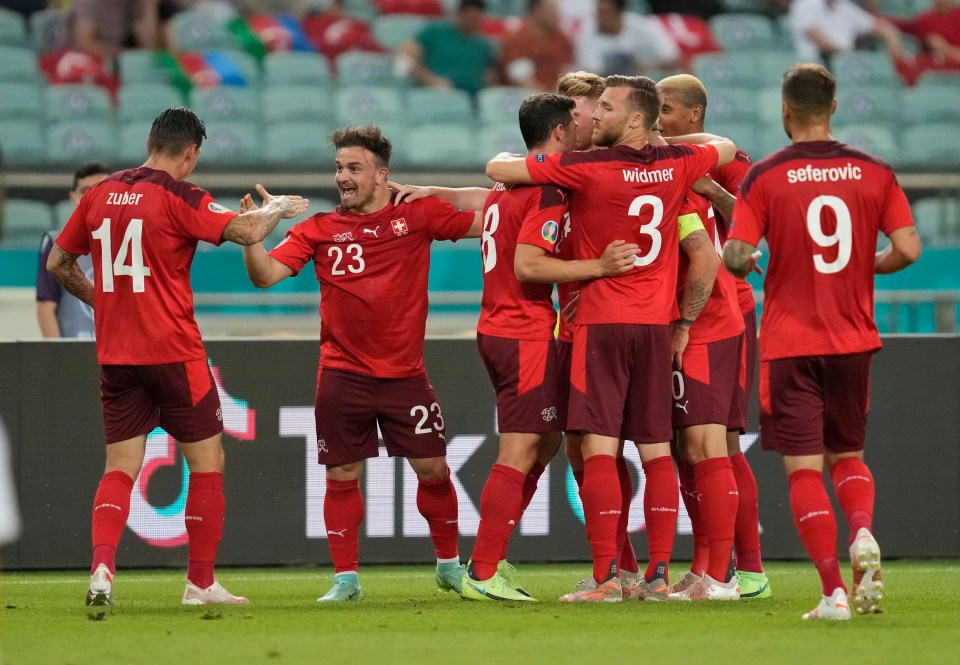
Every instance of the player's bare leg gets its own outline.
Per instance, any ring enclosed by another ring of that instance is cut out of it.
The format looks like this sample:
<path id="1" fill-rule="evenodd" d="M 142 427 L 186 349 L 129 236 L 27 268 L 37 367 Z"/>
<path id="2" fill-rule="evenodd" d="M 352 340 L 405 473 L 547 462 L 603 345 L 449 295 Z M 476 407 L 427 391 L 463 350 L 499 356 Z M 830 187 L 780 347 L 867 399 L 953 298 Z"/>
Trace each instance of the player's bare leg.
<path id="1" fill-rule="evenodd" d="M 177 444 L 190 469 L 188 493 L 185 511 L 185 520 L 188 537 L 188 566 L 186 587 L 182 600 L 183 605 L 226 604 L 245 604 L 249 602 L 245 597 L 232 595 L 215 580 L 214 567 L 217 550 L 222 537 L 225 503 L 223 488 L 224 453 L 221 443 L 221 433 L 206 439 L 194 442 Z"/>
<path id="2" fill-rule="evenodd" d="M 770 597 L 772 593 L 769 583 L 762 566 L 759 533 L 758 502 L 758 492 L 756 480 L 748 461 L 740 448 L 740 435 L 738 430 L 728 430 L 726 435 L 727 453 L 733 467 L 739 497 L 734 534 L 734 547 L 736 554 L 736 572 L 741 592 L 741 599 Z"/>
<path id="3" fill-rule="evenodd" d="M 456 493 L 450 477 L 450 470 L 444 456 L 430 458 L 409 458 L 408 462 L 418 477 L 417 504 L 420 513 L 427 520 L 434 545 L 437 562 L 436 569 L 436 582 L 439 589 L 446 591 L 461 592 L 464 567 L 460 562 L 458 547 L 458 506 Z"/>
<path id="4" fill-rule="evenodd" d="M 93 561 L 91 567 L 91 578 L 86 597 L 86 606 L 110 606 L 114 605 L 113 584 L 116 551 L 129 514 L 131 492 L 142 465 L 145 453 L 146 435 L 141 435 L 128 440 L 107 444 L 105 469 L 97 490 L 93 505 L 92 528 Z"/>
<path id="5" fill-rule="evenodd" d="M 341 465 L 327 465 L 326 470 L 326 492 L 324 500 L 324 520 L 328 538 L 328 542 L 335 569 L 334 586 L 325 594 L 316 602 L 329 603 L 356 601 L 362 600 L 363 596 L 358 574 L 359 528 L 364 516 L 364 506 L 359 487 L 359 479 L 364 466 L 362 460 Z"/>

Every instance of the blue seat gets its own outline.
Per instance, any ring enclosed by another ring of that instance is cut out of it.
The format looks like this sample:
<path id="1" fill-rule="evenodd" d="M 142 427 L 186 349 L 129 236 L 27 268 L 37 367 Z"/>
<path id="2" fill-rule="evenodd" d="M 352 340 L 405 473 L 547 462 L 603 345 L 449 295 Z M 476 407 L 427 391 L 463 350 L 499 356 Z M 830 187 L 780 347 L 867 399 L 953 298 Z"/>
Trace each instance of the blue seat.
<path id="1" fill-rule="evenodd" d="M 477 142 L 477 150 L 479 158 L 488 160 L 500 152 L 507 152 L 515 154 L 526 154 L 527 150 L 519 128 L 516 123 L 504 123 L 500 124 L 483 126 L 478 133 Z"/>
<path id="2" fill-rule="evenodd" d="M 28 37 L 26 21 L 22 15 L 4 8 L 0 8 L 0 43 L 5 45 L 25 47 L 30 46 L 30 41 Z"/>
<path id="3" fill-rule="evenodd" d="M 922 79 L 917 85 L 907 91 L 905 96 L 906 102 L 902 105 L 905 120 L 911 124 L 921 124 L 931 122 L 944 122 L 956 124 L 960 124 L 960 76 L 955 87 L 925 84 L 926 79 Z"/>
<path id="4" fill-rule="evenodd" d="M 341 86 L 405 86 L 405 81 L 396 77 L 393 71 L 393 63 L 391 55 L 358 51 L 348 51 L 337 58 L 338 81 Z"/>
<path id="5" fill-rule="evenodd" d="M 416 15 L 394 14 L 379 16 L 372 21 L 372 32 L 377 41 L 388 49 L 392 51 L 405 41 L 413 39 L 432 19 Z"/>
<path id="6" fill-rule="evenodd" d="M 55 226 L 50 206 L 42 201 L 13 198 L 6 201 L 3 210 L 3 243 L 5 248 L 38 249 L 43 233 L 52 230 Z"/>
<path id="7" fill-rule="evenodd" d="M 758 122 L 758 97 L 755 87 L 720 87 L 709 91 L 706 118 L 711 122 L 715 121 L 724 122 L 728 121 L 737 122 Z"/>

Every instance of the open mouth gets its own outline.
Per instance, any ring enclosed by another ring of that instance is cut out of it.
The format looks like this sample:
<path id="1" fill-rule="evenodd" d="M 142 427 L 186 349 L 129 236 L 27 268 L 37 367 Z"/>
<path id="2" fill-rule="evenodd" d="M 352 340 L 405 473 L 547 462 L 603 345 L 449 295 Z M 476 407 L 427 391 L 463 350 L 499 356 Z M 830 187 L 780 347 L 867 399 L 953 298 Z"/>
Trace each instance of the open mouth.
<path id="1" fill-rule="evenodd" d="M 356 194 L 356 188 L 351 186 L 340 186 L 339 190 L 341 198 L 347 198 Z"/>

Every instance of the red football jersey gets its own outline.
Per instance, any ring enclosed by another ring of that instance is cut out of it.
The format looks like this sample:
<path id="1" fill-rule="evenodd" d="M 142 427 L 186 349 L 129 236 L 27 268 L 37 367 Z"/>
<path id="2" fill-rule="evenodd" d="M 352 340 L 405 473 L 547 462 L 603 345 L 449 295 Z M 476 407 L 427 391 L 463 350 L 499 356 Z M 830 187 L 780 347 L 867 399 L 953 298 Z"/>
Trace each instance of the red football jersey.
<path id="1" fill-rule="evenodd" d="M 570 216 L 579 225 L 574 252 L 576 259 L 598 259 L 611 241 L 621 239 L 640 246 L 633 270 L 621 276 L 591 280 L 581 285 L 577 324 L 631 323 L 636 324 L 668 324 L 679 317 L 675 294 L 678 256 L 678 232 L 676 222 L 684 195 L 693 182 L 718 163 L 718 152 L 712 145 L 653 146 L 649 144 L 638 150 L 625 146 L 589 151 L 527 157 L 527 167 L 534 182 L 540 184 L 551 182 L 571 191 Z"/>
<path id="2" fill-rule="evenodd" d="M 766 236 L 770 254 L 764 286 L 765 294 L 760 336 L 760 353 L 763 360 L 790 357 L 857 353 L 879 349 L 881 344 L 873 316 L 874 265 L 878 231 L 889 233 L 914 224 L 908 202 L 888 163 L 835 141 L 814 141 L 790 145 L 754 165 L 743 182 L 736 206 L 731 237 L 755 246 Z"/>
<path id="3" fill-rule="evenodd" d="M 580 288 L 580 282 L 573 281 L 557 283 L 559 315 L 558 313 L 557 340 L 573 344 L 574 329 L 577 323 L 576 319 L 572 322 L 568 322 L 563 310 L 569 305 Z M 575 258 L 573 249 L 576 244 L 574 236 L 574 223 L 571 218 L 569 211 L 564 214 L 558 240 L 555 246 L 555 253 L 557 258 L 565 260 L 571 260 Z"/>
<path id="4" fill-rule="evenodd" d="M 740 311 L 735 280 L 732 274 L 721 266 L 718 272 L 709 299 L 697 318 L 689 333 L 689 343 L 701 344 L 722 340 L 736 336 L 745 330 L 743 315 Z M 717 227 L 713 208 L 709 201 L 691 190 L 687 195 L 680 212 L 680 228 L 681 240 L 685 236 L 683 218 L 689 216 L 697 218 L 705 229 L 713 245 L 717 247 Z M 681 305 L 689 266 L 689 259 L 682 248 L 679 255 L 679 267 L 677 285 L 677 303 Z"/>
<path id="5" fill-rule="evenodd" d="M 514 265 L 516 245 L 521 243 L 537 246 L 552 254 L 560 232 L 567 206 L 567 195 L 557 186 L 524 187 L 506 186 L 497 182 L 484 203 L 484 229 L 482 239 L 482 254 L 484 287 L 477 331 L 486 335 L 525 340 L 553 340 L 556 323 L 556 311 L 553 305 L 551 284 L 523 283 L 516 278 Z"/>
<path id="6" fill-rule="evenodd" d="M 441 199 L 427 198 L 397 206 L 391 203 L 378 212 L 362 215 L 337 207 L 334 211 L 315 215 L 296 225 L 270 255 L 297 273 L 312 258 L 320 288 L 320 366 L 352 371 L 380 378 L 403 378 L 424 374 L 423 346 L 428 305 L 427 292 L 431 241 L 436 240 L 458 240 L 467 233 L 474 219 L 474 212 L 458 210 Z"/>
<path id="7" fill-rule="evenodd" d="M 749 169 L 752 165 L 752 161 L 747 153 L 738 149 L 734 160 L 723 166 L 716 167 L 709 172 L 710 177 L 735 197 L 739 197 L 739 188 Z M 745 278 L 735 277 L 739 306 L 743 314 L 754 312 L 756 307 L 752 288 Z M 721 250 L 729 235 L 729 221 L 718 216 L 716 220 L 718 232 L 718 246 Z"/>
<path id="8" fill-rule="evenodd" d="M 164 171 L 141 167 L 115 173 L 88 190 L 56 241 L 61 248 L 75 255 L 91 253 L 94 267 L 96 343 L 100 365 L 153 365 L 207 358 L 194 316 L 190 269 L 199 239 L 219 245 L 225 225 L 238 214 L 217 204 L 208 193 L 186 181 L 177 181 Z"/>

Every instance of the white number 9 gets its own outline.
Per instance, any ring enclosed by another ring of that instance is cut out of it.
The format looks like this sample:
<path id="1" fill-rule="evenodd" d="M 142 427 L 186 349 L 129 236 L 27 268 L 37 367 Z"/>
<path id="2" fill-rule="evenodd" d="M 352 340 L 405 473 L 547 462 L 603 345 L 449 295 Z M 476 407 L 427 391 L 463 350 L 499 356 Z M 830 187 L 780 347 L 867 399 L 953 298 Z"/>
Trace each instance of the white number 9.
<path id="1" fill-rule="evenodd" d="M 807 216 L 807 229 L 813 241 L 819 246 L 823 248 L 838 246 L 837 258 L 831 262 L 824 261 L 823 254 L 814 254 L 813 258 L 815 267 L 818 272 L 825 274 L 832 274 L 840 272 L 849 262 L 852 249 L 852 224 L 849 209 L 843 200 L 834 196 L 824 195 L 815 198 L 808 207 Z M 821 214 L 823 207 L 829 207 L 834 211 L 836 219 L 836 231 L 831 235 L 827 235 L 823 232 Z"/>

